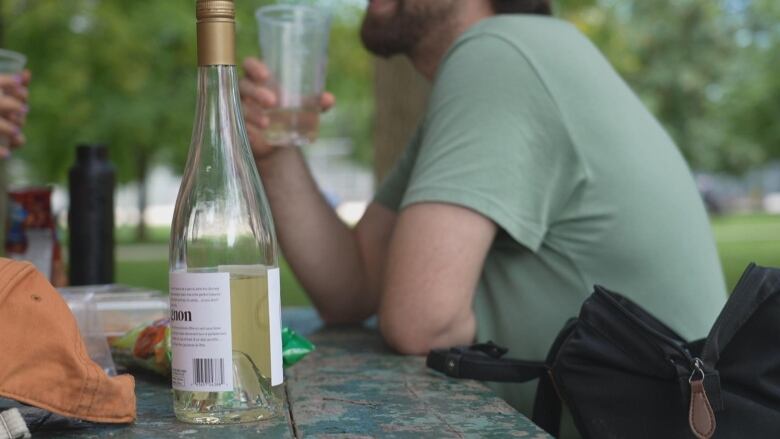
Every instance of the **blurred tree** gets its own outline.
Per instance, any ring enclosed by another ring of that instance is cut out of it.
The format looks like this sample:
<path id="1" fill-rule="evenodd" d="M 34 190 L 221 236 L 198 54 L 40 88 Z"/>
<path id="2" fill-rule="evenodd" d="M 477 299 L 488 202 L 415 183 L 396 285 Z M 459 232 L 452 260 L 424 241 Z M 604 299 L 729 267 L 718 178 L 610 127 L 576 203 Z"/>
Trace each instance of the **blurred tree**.
<path id="1" fill-rule="evenodd" d="M 327 83 L 327 89 L 337 97 L 337 104 L 332 111 L 323 117 L 322 137 L 340 137 L 350 139 L 354 147 L 353 158 L 362 164 L 369 166 L 373 160 L 372 123 L 374 104 L 372 84 L 374 71 L 371 56 L 364 50 L 357 31 L 362 18 L 362 7 L 344 4 L 333 17 L 329 55 L 329 71 Z"/>
<path id="2" fill-rule="evenodd" d="M 777 24 L 780 20 L 780 6 L 775 0 L 678 0 L 659 3 L 636 0 L 599 0 L 594 2 L 572 0 L 577 8 L 563 8 L 567 16 L 596 43 L 665 126 L 695 169 L 740 173 L 773 157 L 780 158 L 780 128 L 773 122 L 780 117 L 780 81 L 774 66 L 780 50 Z"/>
<path id="3" fill-rule="evenodd" d="M 121 182 L 138 181 L 141 194 L 147 193 L 144 183 L 151 164 L 168 162 L 177 172 L 182 169 L 190 136 L 195 94 L 195 51 L 194 0 L 135 0 L 131 2 L 96 0 L 45 1 L 35 0 L 3 0 L 0 4 L 0 23 L 4 23 L 6 47 L 26 53 L 33 73 L 30 120 L 26 129 L 29 144 L 19 152 L 38 182 L 62 182 L 73 159 L 73 145 L 83 141 L 98 141 L 108 144 Z M 659 3 L 636 0 L 557 0 L 557 14 L 573 22 L 598 45 L 669 130 L 695 168 L 741 170 L 772 157 L 780 157 L 780 78 L 773 63 L 780 55 L 780 6 L 776 0 L 678 0 Z M 350 137 L 355 145 L 355 156 L 365 164 L 372 159 L 373 61 L 361 46 L 357 33 L 363 6 L 347 0 L 285 0 L 294 2 L 327 4 L 334 9 L 327 88 L 336 94 L 339 104 L 323 118 L 322 136 Z M 259 53 L 253 10 L 270 0 L 237 1 L 238 58 Z M 146 200 L 141 196 L 139 202 L 142 209 Z"/>
<path id="4" fill-rule="evenodd" d="M 29 144 L 18 154 L 26 163 L 37 182 L 63 182 L 74 155 L 73 148 L 79 142 L 102 142 L 110 147 L 112 161 L 117 165 L 119 182 L 137 182 L 139 190 L 138 211 L 143 212 L 146 206 L 146 181 L 150 166 L 159 163 L 169 164 L 180 173 L 186 158 L 194 111 L 196 62 L 194 0 L 135 0 L 131 2 L 92 0 L 72 0 L 68 2 L 50 2 L 27 0 L 5 0 L 0 6 L 5 21 L 7 46 L 28 55 L 30 68 L 34 73 L 30 102 L 32 110 L 26 130 Z M 334 8 L 328 87 L 339 96 L 339 106 L 323 120 L 323 135 L 351 137 L 359 147 L 356 154 L 364 160 L 368 160 L 371 106 L 370 61 L 356 36 L 361 11 L 356 5 Z M 254 10 L 270 0 L 237 1 L 237 54 L 239 63 L 246 56 L 259 54 Z M 146 238 L 145 224 L 141 221 L 136 232 L 140 241 Z"/>
<path id="5" fill-rule="evenodd" d="M 121 182 L 138 182 L 140 213 L 146 208 L 147 175 L 151 165 L 160 160 L 180 159 L 186 152 L 194 106 L 195 56 L 192 2 L 141 0 L 122 2 L 91 0 L 75 0 L 67 2 L 17 1 L 7 1 L 7 40 L 10 46 L 27 54 L 35 79 L 32 84 L 30 102 L 32 108 L 28 128 L 28 145 L 20 152 L 39 181 L 62 181 L 73 159 L 72 147 L 79 142 L 100 142 L 108 145 Z M 141 241 L 147 237 L 142 215 L 137 234 Z"/>
<path id="6" fill-rule="evenodd" d="M 649 107 L 663 123 L 694 167 L 716 168 L 721 165 L 721 145 L 714 142 L 725 137 L 718 124 L 712 123 L 713 113 L 709 92 L 724 80 L 730 58 L 734 56 L 733 29 L 729 25 L 721 2 L 708 0 L 683 0 L 663 2 L 663 7 L 656 3 L 637 0 L 602 1 L 581 10 L 573 19 L 585 33 L 590 36 Z"/>
<path id="7" fill-rule="evenodd" d="M 738 56 L 729 73 L 728 79 L 717 97 L 717 102 L 720 107 L 723 125 L 728 129 L 737 147 L 729 149 L 733 161 L 741 164 L 747 157 L 749 165 L 771 159 L 780 160 L 780 78 L 777 63 L 780 57 L 780 4 L 775 0 L 753 0 L 749 2 L 734 2 L 735 14 L 740 26 L 735 35 L 736 42 L 741 49 Z"/>

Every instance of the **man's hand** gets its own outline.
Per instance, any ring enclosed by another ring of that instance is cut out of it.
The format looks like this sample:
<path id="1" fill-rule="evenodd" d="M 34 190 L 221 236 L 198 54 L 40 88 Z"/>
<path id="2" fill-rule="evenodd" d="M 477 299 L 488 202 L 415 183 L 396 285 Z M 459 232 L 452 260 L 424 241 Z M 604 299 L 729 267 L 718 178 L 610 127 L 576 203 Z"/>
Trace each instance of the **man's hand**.
<path id="1" fill-rule="evenodd" d="M 28 110 L 27 102 L 28 98 L 28 86 L 32 75 L 28 69 L 19 74 L 4 74 L 0 75 L 0 136 L 4 137 L 8 139 L 7 145 L 0 146 L 0 158 L 9 157 L 11 149 L 16 148 L 24 144 L 26 140 L 22 132 Z"/>
<path id="2" fill-rule="evenodd" d="M 278 106 L 278 99 L 274 92 L 266 85 L 270 75 L 267 67 L 257 58 L 250 57 L 245 59 L 243 64 L 245 75 L 239 82 L 239 89 L 249 138 L 255 158 L 259 160 L 266 157 L 273 151 L 274 147 L 266 143 L 263 137 L 263 131 L 269 126 L 269 120 L 264 111 Z M 327 92 L 322 95 L 320 105 L 323 111 L 326 111 L 336 103 L 333 95 Z"/>

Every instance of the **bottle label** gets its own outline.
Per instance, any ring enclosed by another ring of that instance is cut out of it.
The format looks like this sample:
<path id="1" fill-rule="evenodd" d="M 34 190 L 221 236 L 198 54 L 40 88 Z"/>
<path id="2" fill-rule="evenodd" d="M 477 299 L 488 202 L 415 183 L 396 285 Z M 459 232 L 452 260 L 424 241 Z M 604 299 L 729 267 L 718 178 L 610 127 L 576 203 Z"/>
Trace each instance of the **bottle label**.
<path id="1" fill-rule="evenodd" d="M 281 331 L 281 311 L 280 288 L 280 271 L 278 267 L 267 270 L 268 287 L 269 314 L 270 330 L 271 366 L 271 375 L 272 387 L 283 382 L 282 340 Z"/>
<path id="2" fill-rule="evenodd" d="M 172 357 L 172 387 L 177 390 L 190 391 L 233 391 L 230 285 L 230 273 L 170 273 L 170 314 Z"/>

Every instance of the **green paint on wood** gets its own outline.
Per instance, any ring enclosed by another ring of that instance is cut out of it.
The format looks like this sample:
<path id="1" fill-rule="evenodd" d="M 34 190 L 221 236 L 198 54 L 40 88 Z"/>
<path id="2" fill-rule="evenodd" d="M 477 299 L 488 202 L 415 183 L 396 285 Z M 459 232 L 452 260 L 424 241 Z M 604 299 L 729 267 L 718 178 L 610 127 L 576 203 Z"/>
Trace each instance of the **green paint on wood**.
<path id="1" fill-rule="evenodd" d="M 350 434 L 372 437 L 510 437 L 549 438 L 546 434 L 482 384 L 474 381 L 451 379 L 426 368 L 422 357 L 399 356 L 390 352 L 373 329 L 328 329 L 314 334 L 310 337 L 317 347 L 315 352 L 289 371 L 288 388 L 296 430 L 300 436 L 324 436 Z"/>
<path id="2" fill-rule="evenodd" d="M 493 437 L 500 438 L 519 437 L 532 439 L 550 438 L 530 421 L 493 394 L 491 390 L 478 382 L 448 378 L 427 369 L 422 357 L 405 357 L 394 354 L 386 348 L 375 330 L 360 328 L 318 330 L 321 324 L 311 309 L 284 310 L 283 323 L 310 337 L 318 348 L 314 353 L 287 371 L 288 416 L 256 423 L 221 426 L 200 426 L 177 422 L 173 415 L 169 381 L 150 376 L 138 374 L 136 392 L 138 407 L 138 421 L 130 426 L 108 426 L 91 424 L 82 430 L 36 432 L 35 438 L 120 438 L 125 439 L 148 438 L 226 438 L 267 437 L 271 438 L 348 436 L 353 437 Z"/>

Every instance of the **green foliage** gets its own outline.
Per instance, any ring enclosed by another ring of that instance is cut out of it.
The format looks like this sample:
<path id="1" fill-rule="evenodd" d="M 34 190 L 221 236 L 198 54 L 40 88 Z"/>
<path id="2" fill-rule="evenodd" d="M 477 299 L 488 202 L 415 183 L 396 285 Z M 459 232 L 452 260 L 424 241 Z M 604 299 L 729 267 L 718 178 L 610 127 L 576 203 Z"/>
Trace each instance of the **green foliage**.
<path id="1" fill-rule="evenodd" d="M 358 35 L 357 27 L 363 14 L 359 8 L 345 6 L 346 10 L 341 12 L 332 23 L 329 57 L 329 71 L 327 87 L 337 98 L 337 105 L 323 119 L 322 137 L 341 137 L 351 139 L 355 148 L 354 155 L 358 162 L 369 166 L 373 157 L 373 148 L 371 134 L 374 102 L 373 97 L 373 65 L 372 58 L 363 48 Z"/>
<path id="2" fill-rule="evenodd" d="M 712 219 L 712 225 L 728 288 L 732 290 L 748 263 L 755 262 L 761 265 L 780 267 L 780 254 L 777 250 L 780 246 L 780 215 L 733 215 Z M 143 286 L 167 292 L 168 276 L 166 254 L 166 248 L 153 245 L 134 245 L 126 232 L 117 231 L 118 239 L 124 243 L 118 248 L 117 278 L 118 282 L 136 286 Z M 310 304 L 302 288 L 295 278 L 285 261 L 281 260 L 282 299 L 285 306 L 306 306 Z M 161 243 L 167 242 L 167 229 L 153 230 L 153 235 L 158 237 Z"/>
<path id="3" fill-rule="evenodd" d="M 68 2 L 10 2 L 5 14 L 9 23 L 6 39 L 11 47 L 27 54 L 34 77 L 31 87 L 31 111 L 26 131 L 29 141 L 21 154 L 31 166 L 37 178 L 43 181 L 61 181 L 73 158 L 72 146 L 80 142 L 101 142 L 110 146 L 112 159 L 117 166 L 120 181 L 136 180 L 153 160 L 180 158 L 187 147 L 194 105 L 195 56 L 192 2 L 176 1 L 135 0 L 131 2 L 73 0 Z"/>
<path id="4" fill-rule="evenodd" d="M 102 142 L 110 147 L 112 160 L 117 166 L 120 181 L 139 181 L 152 163 L 167 163 L 180 172 L 186 159 L 194 112 L 196 61 L 194 0 L 163 0 L 103 1 L 97 0 L 43 1 L 5 0 L 2 12 L 5 19 L 7 47 L 27 54 L 33 75 L 30 102 L 31 111 L 25 131 L 29 142 L 20 152 L 38 182 L 62 182 L 73 159 L 75 144 L 82 142 Z M 331 58 L 328 85 L 339 97 L 339 105 L 323 122 L 324 134 L 350 137 L 360 144 L 363 157 L 367 156 L 372 98 L 370 84 L 372 75 L 370 58 L 360 47 L 355 33 L 360 11 L 354 6 L 339 6 L 334 17 L 330 51 Z M 245 56 L 259 56 L 255 9 L 271 0 L 237 1 L 237 53 L 239 64 Z"/>
<path id="5" fill-rule="evenodd" d="M 726 171 L 738 173 L 772 158 L 780 158 L 780 128 L 774 122 L 780 115 L 780 81 L 773 64 L 780 54 L 780 33 L 776 25 L 780 17 L 780 8 L 774 0 L 723 1 L 701 0 L 678 0 L 659 3 L 639 0 L 602 0 L 595 2 L 581 1 L 561 2 L 578 6 L 565 8 L 567 17 L 591 37 L 666 127 L 694 168 Z"/>
<path id="6" fill-rule="evenodd" d="M 777 122 L 780 118 L 780 78 L 778 74 L 777 61 L 780 57 L 780 4 L 774 0 L 753 0 L 751 4 L 740 16 L 741 29 L 737 31 L 736 38 L 739 45 L 743 46 L 736 61 L 730 70 L 722 104 L 724 122 L 728 128 L 741 143 L 743 149 L 753 151 L 759 160 L 772 159 L 780 159 L 780 126 Z"/>
<path id="7" fill-rule="evenodd" d="M 62 181 L 73 157 L 72 147 L 79 142 L 94 141 L 108 143 L 122 181 L 138 180 L 152 163 L 163 162 L 180 171 L 186 156 L 194 108 L 195 70 L 194 0 L 144 0 L 122 1 L 84 0 L 54 1 L 8 0 L 2 1 L 6 47 L 26 53 L 34 76 L 31 91 L 31 111 L 26 132 L 29 144 L 20 152 L 39 182 Z M 694 168 L 738 172 L 780 155 L 780 81 L 774 64 L 780 56 L 780 3 L 773 0 L 681 0 L 658 2 L 635 0 L 562 0 L 555 2 L 557 14 L 575 23 L 597 44 L 668 129 Z M 356 159 L 367 164 L 371 159 L 371 121 L 373 110 L 372 61 L 356 37 L 363 5 L 340 0 L 285 0 L 289 2 L 328 4 L 334 12 L 327 88 L 337 96 L 337 106 L 323 118 L 322 136 L 349 137 L 356 146 Z M 237 1 L 238 58 L 259 54 L 254 10 L 270 0 Z"/>
<path id="8" fill-rule="evenodd" d="M 118 260 L 116 268 L 116 279 L 117 283 L 139 287 L 144 287 L 168 293 L 168 263 L 164 256 L 153 257 L 148 260 Z M 283 306 L 309 306 L 310 302 L 302 288 L 295 278 L 291 270 L 285 261 L 280 260 L 281 296 Z M 126 246 L 125 249 L 132 249 L 133 246 Z"/>

